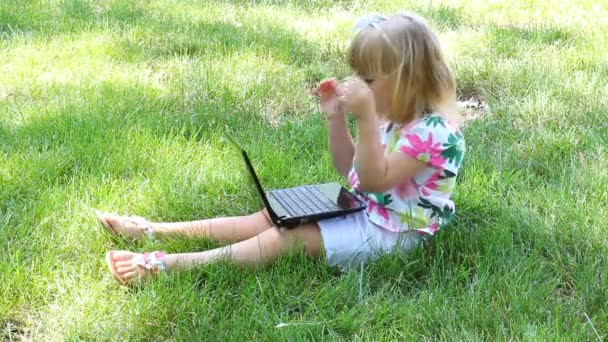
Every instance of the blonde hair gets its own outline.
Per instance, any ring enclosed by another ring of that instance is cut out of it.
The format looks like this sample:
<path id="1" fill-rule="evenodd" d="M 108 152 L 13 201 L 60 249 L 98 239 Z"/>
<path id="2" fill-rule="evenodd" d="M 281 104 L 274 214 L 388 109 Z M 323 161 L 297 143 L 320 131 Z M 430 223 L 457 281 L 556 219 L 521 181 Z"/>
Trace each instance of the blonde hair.
<path id="1" fill-rule="evenodd" d="M 392 95 L 392 106 L 386 118 L 392 122 L 404 124 L 409 122 L 418 117 L 433 112 L 441 113 L 454 121 L 459 122 L 455 104 L 455 93 L 456 85 L 453 73 L 442 52 L 439 41 L 435 34 L 423 19 L 413 14 L 406 13 L 392 16 L 387 18 L 377 16 L 375 21 L 370 21 L 357 33 L 352 42 L 349 51 L 349 65 L 358 73 L 363 76 L 386 77 L 396 77 L 395 91 Z"/>

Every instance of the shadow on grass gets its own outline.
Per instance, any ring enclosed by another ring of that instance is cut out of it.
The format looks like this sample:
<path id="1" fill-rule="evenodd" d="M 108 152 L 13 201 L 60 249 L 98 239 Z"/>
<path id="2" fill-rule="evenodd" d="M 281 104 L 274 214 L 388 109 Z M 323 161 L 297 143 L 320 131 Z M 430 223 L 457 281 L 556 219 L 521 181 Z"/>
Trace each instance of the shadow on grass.
<path id="1" fill-rule="evenodd" d="M 187 33 L 179 32 L 179 28 L 183 26 L 183 22 L 170 19 L 164 19 L 153 25 L 163 31 L 151 32 L 148 37 L 137 40 L 123 40 L 118 43 L 118 55 L 130 61 L 134 55 L 136 60 L 151 60 L 176 56 L 199 57 L 213 55 L 220 59 L 227 57 L 239 51 L 253 51 L 259 54 L 271 56 L 285 63 L 301 67 L 318 58 L 321 50 L 295 33 L 276 25 L 257 25 L 253 27 L 245 25 L 240 27 L 224 22 L 201 23 L 191 24 Z"/>
<path id="2" fill-rule="evenodd" d="M 0 122 L 0 151 L 7 153 L 9 152 L 9 147 L 8 145 L 11 140 L 10 137 L 11 137 L 11 133 L 9 129 L 3 124 L 5 123 Z"/>
<path id="3" fill-rule="evenodd" d="M 21 8 L 21 12 L 27 12 L 27 16 L 20 14 L 8 4 L 1 13 L 0 38 L 8 40 L 14 35 L 23 32 L 33 33 L 34 37 L 40 35 L 51 38 L 60 34 L 115 28 L 122 31 L 133 33 L 121 35 L 113 57 L 128 61 L 139 60 L 149 60 L 166 57 L 181 56 L 193 57 L 211 54 L 216 55 L 220 58 L 238 51 L 254 50 L 259 53 L 266 53 L 289 64 L 303 66 L 318 58 L 330 58 L 328 50 L 316 46 L 296 33 L 276 24 L 265 22 L 257 22 L 253 25 L 247 24 L 232 24 L 222 21 L 198 21 L 192 18 L 156 12 L 142 4 L 123 1 L 114 1 L 108 8 L 96 7 L 93 3 L 72 0 L 62 2 L 62 7 L 53 14 L 52 10 L 45 11 L 32 7 Z M 442 29 L 458 29 L 464 22 L 462 8 L 443 6 L 435 7 L 418 7 L 413 9 Z M 316 1 L 303 3 L 291 1 L 268 1 L 260 4 L 283 5 L 293 4 L 305 8 L 317 8 L 321 5 L 337 5 L 331 1 Z M 348 1 L 339 4 L 347 5 Z"/>
<path id="4" fill-rule="evenodd" d="M 29 110 L 49 114 L 33 116 L 29 121 L 9 130 L 3 129 L 1 134 L 8 134 L 9 138 L 2 141 L 2 148 L 8 156 L 8 165 L 13 166 L 16 177 L 6 178 L 3 190 L 10 201 L 1 201 L 0 209 L 14 200 L 20 203 L 34 203 L 37 195 L 44 189 L 55 186 L 66 186 L 77 176 L 95 174 L 99 176 L 113 174 L 117 177 L 125 177 L 143 172 L 150 161 L 148 156 L 135 154 L 129 158 L 120 158 L 127 153 L 137 153 L 137 149 L 131 151 L 133 140 L 128 135 L 150 132 L 158 137 L 181 132 L 185 136 L 196 133 L 201 135 L 198 139 L 207 139 L 213 130 L 209 129 L 213 119 L 219 122 L 230 122 L 230 118 L 211 108 L 197 121 L 193 122 L 191 117 L 179 111 L 180 101 L 179 96 L 164 97 L 153 89 L 142 86 L 126 86 L 107 82 L 94 89 L 89 89 L 92 95 L 87 102 L 83 101 L 49 104 L 43 103 Z M 69 87 L 64 86 L 60 92 L 85 91 L 82 87 L 75 86 Z M 207 130 L 195 126 L 199 124 Z"/>
<path id="5" fill-rule="evenodd" d="M 71 33 L 89 30 L 96 25 L 103 26 L 105 21 L 117 23 L 121 26 L 140 20 L 145 14 L 145 9 L 138 4 L 128 1 L 113 1 L 105 16 L 93 2 L 77 0 L 71 0 L 61 1 L 60 6 L 55 6 L 51 3 L 43 4 L 36 2 L 25 2 L 17 0 L 10 0 L 0 5 L 0 40 L 9 40 L 16 36 L 21 35 L 52 37 L 59 34 Z"/>
<path id="6" fill-rule="evenodd" d="M 168 57 L 181 56 L 195 57 L 212 54 L 222 58 L 238 51 L 254 50 L 259 53 L 267 54 L 288 64 L 305 66 L 323 51 L 296 33 L 278 25 L 266 22 L 258 22 L 254 25 L 244 24 L 231 24 L 221 21 L 198 21 L 193 19 L 158 13 L 139 4 L 123 2 L 114 2 L 109 8 L 97 13 L 91 2 L 74 1 L 64 1 L 58 16 L 44 15 L 32 15 L 39 12 L 34 8 L 29 9 L 31 16 L 18 15 L 10 8 L 2 12 L 3 23 L 0 27 L 0 38 L 8 39 L 21 32 L 33 32 L 33 36 L 43 35 L 51 38 L 61 34 L 112 28 L 133 33 L 120 35 L 115 51 L 109 52 L 113 57 L 129 61 L 145 61 Z"/>
<path id="7" fill-rule="evenodd" d="M 8 172 L 19 176 L 0 179 L 2 186 L 0 192 L 6 200 L 0 202 L 0 209 L 25 215 L 26 203 L 38 203 L 47 193 L 59 188 L 69 189 L 76 181 L 98 178 L 102 183 L 115 179 L 126 180 L 153 174 L 155 170 L 165 168 L 153 159 L 153 146 L 163 146 L 167 140 L 200 143 L 201 149 L 214 148 L 220 132 L 227 126 L 247 146 L 263 180 L 278 172 L 271 168 L 265 171 L 258 159 L 263 155 L 268 166 L 286 160 L 284 153 L 275 151 L 277 146 L 289 153 L 293 165 L 316 165 L 318 154 L 308 153 L 301 143 L 289 138 L 298 133 L 305 139 L 317 139 L 306 146 L 320 151 L 325 140 L 317 137 L 324 128 L 320 126 L 302 136 L 303 124 L 310 129 L 319 119 L 315 117 L 301 124 L 294 122 L 287 123 L 283 129 L 278 130 L 260 116 L 255 109 L 247 105 L 242 93 L 225 87 L 190 107 L 191 103 L 183 103 L 182 94 L 166 92 L 140 84 L 127 85 L 117 82 L 104 82 L 90 87 L 74 85 L 57 88 L 58 96 L 69 98 L 74 94 L 86 93 L 90 95 L 87 101 L 55 101 L 51 104 L 42 102 L 26 109 L 36 113 L 25 122 L 10 128 L 1 127 L 0 136 L 7 137 L 0 143 L 0 147 L 8 157 Z M 244 209 L 240 214 L 248 214 L 247 208 L 257 208 L 253 192 L 235 204 L 230 204 L 232 194 L 239 192 L 239 188 L 252 188 L 250 183 L 236 184 L 220 189 L 210 189 L 208 185 L 197 184 L 197 173 L 174 177 L 181 179 L 175 184 L 169 182 L 158 189 L 165 198 L 155 198 L 157 215 L 164 220 L 197 219 L 196 214 L 205 211 L 204 197 L 214 197 L 214 201 L 224 201 L 228 207 L 207 209 L 206 213 L 235 214 L 239 208 Z M 293 181 L 293 171 L 287 166 L 281 173 Z M 245 173 L 240 170 L 228 169 L 230 176 Z M 226 180 L 217 180 L 223 185 Z"/>
<path id="8" fill-rule="evenodd" d="M 25 334 L 24 328 L 25 324 L 17 320 L 13 320 L 9 318 L 5 320 L 0 319 L 0 338 L 3 341 L 19 341 L 25 338 Z"/>

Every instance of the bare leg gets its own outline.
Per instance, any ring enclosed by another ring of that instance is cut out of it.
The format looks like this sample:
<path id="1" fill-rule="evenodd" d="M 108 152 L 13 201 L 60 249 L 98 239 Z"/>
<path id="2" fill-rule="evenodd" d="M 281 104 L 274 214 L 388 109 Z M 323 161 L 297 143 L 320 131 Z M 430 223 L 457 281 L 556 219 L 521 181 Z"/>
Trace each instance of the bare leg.
<path id="1" fill-rule="evenodd" d="M 323 245 L 319 229 L 316 224 L 305 225 L 289 230 L 269 229 L 252 238 L 227 246 L 203 252 L 175 254 L 167 255 L 166 262 L 167 269 L 181 270 L 186 269 L 192 266 L 208 264 L 222 260 L 226 260 L 245 265 L 254 266 L 262 265 L 275 260 L 282 255 L 286 255 L 299 250 L 303 248 L 309 256 L 318 257 L 322 249 Z"/>
<path id="2" fill-rule="evenodd" d="M 225 217 L 186 222 L 158 223 L 154 223 L 155 234 L 163 236 L 172 235 L 182 235 L 192 237 L 206 237 L 221 242 L 226 242 L 231 243 L 245 240 L 257 235 L 273 226 L 266 210 L 261 211 L 247 216 L 233 217 Z"/>
<path id="3" fill-rule="evenodd" d="M 164 265 L 167 272 L 184 270 L 193 266 L 204 265 L 224 260 L 248 266 L 258 266 L 275 260 L 280 256 L 296 252 L 303 248 L 308 255 L 315 257 L 319 257 L 323 249 L 323 243 L 319 229 L 316 224 L 309 224 L 290 230 L 268 229 L 258 235 L 244 241 L 227 246 L 203 252 L 195 253 L 168 254 L 164 256 Z M 111 270 L 119 280 L 128 283 L 139 278 L 144 278 L 149 275 L 149 271 L 138 266 L 133 261 L 138 254 L 126 251 L 113 251 L 108 253 L 111 257 L 109 264 Z"/>
<path id="4" fill-rule="evenodd" d="M 101 214 L 101 218 L 105 220 L 112 228 L 115 233 L 125 236 L 137 238 L 145 235 L 144 230 L 145 226 L 151 227 L 157 237 L 162 238 L 167 236 L 171 236 L 206 237 L 221 242 L 226 242 L 230 243 L 245 240 L 259 234 L 273 225 L 266 210 L 261 211 L 247 216 L 216 218 L 196 221 L 184 222 L 160 223 L 148 222 L 142 219 L 144 223 L 111 214 Z"/>

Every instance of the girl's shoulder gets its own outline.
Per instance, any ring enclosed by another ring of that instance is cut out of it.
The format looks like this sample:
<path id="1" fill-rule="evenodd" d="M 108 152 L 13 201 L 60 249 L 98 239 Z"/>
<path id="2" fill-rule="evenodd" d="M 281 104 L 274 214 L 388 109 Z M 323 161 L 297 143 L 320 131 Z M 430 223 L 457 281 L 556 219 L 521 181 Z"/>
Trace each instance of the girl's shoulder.
<path id="1" fill-rule="evenodd" d="M 459 124 L 449 117 L 441 113 L 437 112 L 432 112 L 417 118 L 413 120 L 409 123 L 401 127 L 401 131 L 405 133 L 406 132 L 414 130 L 428 130 L 433 131 L 442 130 L 450 132 L 458 133 L 462 134 L 461 129 Z"/>
<path id="2" fill-rule="evenodd" d="M 463 135 L 458 128 L 454 125 L 444 116 L 438 113 L 431 113 L 412 121 L 410 124 L 401 128 L 393 148 L 393 150 L 403 152 L 425 163 L 434 168 L 447 171 L 451 175 L 457 175 L 461 165 L 466 148 L 466 144 Z"/>

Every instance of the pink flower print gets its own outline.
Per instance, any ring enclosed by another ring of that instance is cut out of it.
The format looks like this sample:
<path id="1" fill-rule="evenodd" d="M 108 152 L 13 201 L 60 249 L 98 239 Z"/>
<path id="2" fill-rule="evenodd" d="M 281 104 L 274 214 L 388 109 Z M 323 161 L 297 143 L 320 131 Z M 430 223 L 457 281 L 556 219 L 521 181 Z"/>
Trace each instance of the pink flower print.
<path id="1" fill-rule="evenodd" d="M 433 224 L 429 226 L 429 230 L 431 234 L 435 234 L 439 229 L 439 225 L 436 223 Z"/>
<path id="2" fill-rule="evenodd" d="M 406 201 L 418 198 L 418 188 L 413 178 L 412 178 L 406 182 L 399 185 L 397 187 L 395 190 L 395 193 L 400 200 Z"/>
<path id="3" fill-rule="evenodd" d="M 427 141 L 423 141 L 417 134 L 407 134 L 406 138 L 412 147 L 404 146 L 400 148 L 401 152 L 405 153 L 414 157 L 419 160 L 429 164 L 434 167 L 442 167 L 446 160 L 441 155 L 442 150 L 441 145 L 442 145 L 441 141 L 433 142 L 433 137 L 432 133 L 429 133 Z"/>
<path id="4" fill-rule="evenodd" d="M 421 188 L 421 191 L 424 196 L 429 196 L 430 194 L 430 190 L 437 190 L 439 186 L 439 185 L 438 181 L 440 176 L 440 171 L 437 171 L 432 174 Z"/>
<path id="5" fill-rule="evenodd" d="M 348 178 L 348 182 L 351 187 L 354 188 L 358 187 L 359 183 L 358 175 L 357 174 L 355 170 L 353 168 L 349 174 Z"/>
<path id="6" fill-rule="evenodd" d="M 423 237 L 427 235 L 427 233 L 421 230 L 416 230 L 416 232 L 419 236 L 423 236 Z"/>
<path id="7" fill-rule="evenodd" d="M 388 210 L 386 207 L 382 206 L 377 203 L 373 201 L 368 199 L 367 202 L 368 206 L 368 210 L 371 214 L 372 212 L 376 211 L 378 215 L 382 217 L 384 220 L 388 221 L 390 217 L 389 216 Z"/>

